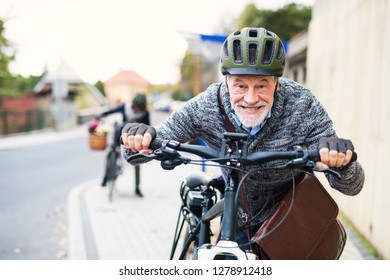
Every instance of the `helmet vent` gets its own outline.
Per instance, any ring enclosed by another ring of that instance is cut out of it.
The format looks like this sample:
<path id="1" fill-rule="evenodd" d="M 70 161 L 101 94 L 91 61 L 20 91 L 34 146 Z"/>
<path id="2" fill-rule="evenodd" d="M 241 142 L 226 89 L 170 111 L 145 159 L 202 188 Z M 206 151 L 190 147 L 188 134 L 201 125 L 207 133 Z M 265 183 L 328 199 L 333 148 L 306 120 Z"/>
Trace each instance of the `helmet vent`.
<path id="1" fill-rule="evenodd" d="M 223 45 L 223 53 L 226 59 L 227 57 L 228 59 L 229 54 L 228 53 L 228 47 L 227 49 L 228 42 L 226 39 Z"/>
<path id="2" fill-rule="evenodd" d="M 249 56 L 248 61 L 250 65 L 255 65 L 257 64 L 258 52 L 258 44 L 256 43 L 250 43 L 248 47 L 249 51 Z"/>
<path id="3" fill-rule="evenodd" d="M 279 42 L 277 57 L 277 59 L 281 59 L 281 57 L 282 57 L 284 53 L 284 49 L 281 42 Z"/>
<path id="4" fill-rule="evenodd" d="M 234 40 L 233 43 L 233 59 L 235 63 L 240 64 L 243 62 L 242 57 L 242 53 L 241 40 Z"/>
<path id="5" fill-rule="evenodd" d="M 262 59 L 262 64 L 270 64 L 272 62 L 272 58 L 274 50 L 274 41 L 270 40 L 266 40 L 265 43 L 264 47 L 264 51 Z"/>
<path id="6" fill-rule="evenodd" d="M 249 30 L 249 35 L 248 33 L 249 37 L 255 38 L 258 37 L 258 31 L 256 30 Z"/>

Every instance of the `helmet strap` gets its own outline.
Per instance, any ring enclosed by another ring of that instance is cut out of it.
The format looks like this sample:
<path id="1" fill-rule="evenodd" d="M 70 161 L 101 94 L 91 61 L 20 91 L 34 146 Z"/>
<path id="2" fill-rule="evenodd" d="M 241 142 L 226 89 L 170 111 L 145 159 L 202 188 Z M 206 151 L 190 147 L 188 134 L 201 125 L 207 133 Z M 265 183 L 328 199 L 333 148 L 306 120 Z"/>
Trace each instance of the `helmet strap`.
<path id="1" fill-rule="evenodd" d="M 279 84 L 279 79 L 276 75 L 275 77 L 276 79 L 276 83 L 274 93 L 274 97 L 277 93 L 277 91 Z"/>

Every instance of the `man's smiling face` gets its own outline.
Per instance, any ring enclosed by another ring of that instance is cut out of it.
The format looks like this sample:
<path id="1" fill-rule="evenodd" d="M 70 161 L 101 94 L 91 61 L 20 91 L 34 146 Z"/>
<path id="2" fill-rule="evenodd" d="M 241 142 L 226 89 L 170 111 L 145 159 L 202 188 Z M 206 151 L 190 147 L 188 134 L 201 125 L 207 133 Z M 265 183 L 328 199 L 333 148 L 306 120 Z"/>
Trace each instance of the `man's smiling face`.
<path id="1" fill-rule="evenodd" d="M 229 75 L 228 75 L 226 80 L 230 96 L 231 105 L 242 124 L 247 127 L 254 127 L 261 124 L 266 118 L 272 107 L 274 99 L 274 95 L 276 84 L 276 78 L 272 76 Z"/>

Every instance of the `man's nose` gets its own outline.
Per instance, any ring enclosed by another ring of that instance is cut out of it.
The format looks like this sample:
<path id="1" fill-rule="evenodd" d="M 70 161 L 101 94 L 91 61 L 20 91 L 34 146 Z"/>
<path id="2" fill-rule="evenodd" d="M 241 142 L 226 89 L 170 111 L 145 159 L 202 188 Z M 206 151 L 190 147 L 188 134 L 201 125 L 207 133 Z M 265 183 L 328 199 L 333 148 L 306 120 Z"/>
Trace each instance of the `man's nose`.
<path id="1" fill-rule="evenodd" d="M 249 104 L 253 104 L 257 102 L 258 101 L 258 97 L 254 88 L 249 88 L 246 94 L 245 95 L 245 99 L 244 97 L 245 102 Z"/>

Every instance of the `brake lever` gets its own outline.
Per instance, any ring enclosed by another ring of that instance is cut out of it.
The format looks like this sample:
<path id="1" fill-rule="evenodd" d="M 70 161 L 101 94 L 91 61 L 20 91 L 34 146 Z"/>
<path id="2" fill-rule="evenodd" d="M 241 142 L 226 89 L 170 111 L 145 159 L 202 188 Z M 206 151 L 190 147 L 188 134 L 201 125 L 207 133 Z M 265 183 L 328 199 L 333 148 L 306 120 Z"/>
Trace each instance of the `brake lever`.
<path id="1" fill-rule="evenodd" d="M 144 158 L 153 159 L 157 159 L 158 156 L 153 153 L 149 154 L 135 153 L 137 154 L 130 155 L 128 159 L 127 160 L 128 162 L 135 159 Z"/>
<path id="2" fill-rule="evenodd" d="M 328 168 L 318 168 L 314 167 L 310 169 L 317 172 L 320 172 L 327 173 L 338 178 L 339 179 L 341 179 L 341 174 L 336 171 L 332 169 Z"/>
<path id="3" fill-rule="evenodd" d="M 312 161 L 308 161 L 306 164 L 307 167 L 311 170 L 317 172 L 327 173 L 338 178 L 339 179 L 341 179 L 341 174 L 336 171 L 332 169 L 328 168 L 319 168 L 315 167 L 315 163 Z"/>
<path id="4" fill-rule="evenodd" d="M 315 167 L 315 163 L 312 161 L 308 161 L 307 159 L 303 158 L 298 158 L 300 159 L 296 159 L 289 161 L 286 165 L 286 167 L 295 167 L 297 168 L 304 167 L 310 170 L 317 172 L 327 173 L 338 178 L 339 179 L 341 179 L 341 174 L 336 171 L 332 169 L 328 168 L 319 168 Z"/>

